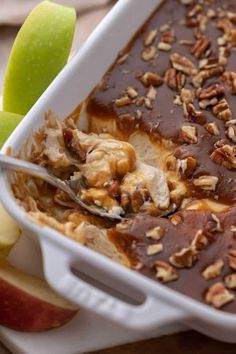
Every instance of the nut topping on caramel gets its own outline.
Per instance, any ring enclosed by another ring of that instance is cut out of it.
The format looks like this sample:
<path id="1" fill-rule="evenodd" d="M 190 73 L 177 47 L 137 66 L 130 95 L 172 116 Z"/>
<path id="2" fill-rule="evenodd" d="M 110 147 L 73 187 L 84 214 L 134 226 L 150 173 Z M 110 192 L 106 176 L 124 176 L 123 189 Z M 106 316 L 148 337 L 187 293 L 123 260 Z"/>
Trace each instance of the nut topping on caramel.
<path id="1" fill-rule="evenodd" d="M 181 139 L 185 142 L 190 144 L 194 144 L 197 143 L 198 140 L 197 135 L 197 130 L 195 126 L 189 126 L 186 125 L 181 128 L 179 135 Z"/>
<path id="2" fill-rule="evenodd" d="M 141 80 L 145 86 L 159 86 L 163 84 L 163 80 L 161 76 L 159 74 L 152 72 L 147 72 L 142 76 Z"/>
<path id="3" fill-rule="evenodd" d="M 223 283 L 218 282 L 210 287 L 207 291 L 205 297 L 207 303 L 211 304 L 215 307 L 217 308 L 221 308 L 224 305 L 234 300 L 235 296 L 226 289 Z"/>
<path id="4" fill-rule="evenodd" d="M 236 250 L 233 250 L 229 251 L 229 252 L 227 257 L 229 266 L 234 270 L 236 270 Z"/>
<path id="5" fill-rule="evenodd" d="M 158 244 L 149 245 L 147 248 L 147 255 L 150 256 L 155 255 L 163 251 L 163 244 L 160 243 Z"/>
<path id="6" fill-rule="evenodd" d="M 202 273 L 202 276 L 207 280 L 213 279 L 217 277 L 221 274 L 222 271 L 224 266 L 224 262 L 222 260 L 218 260 L 212 264 L 205 269 Z"/>
<path id="7" fill-rule="evenodd" d="M 169 264 L 165 262 L 161 261 L 157 261 L 155 262 L 156 276 L 161 282 L 166 283 L 178 279 L 178 274 L 174 268 Z"/>
<path id="8" fill-rule="evenodd" d="M 235 291 L 236 287 L 236 273 L 232 273 L 232 274 L 227 275 L 224 279 L 225 286 L 230 289 L 234 289 Z"/>
<path id="9" fill-rule="evenodd" d="M 164 229 L 159 226 L 156 227 L 150 230 L 145 233 L 146 237 L 151 238 L 156 240 L 160 240 L 164 235 Z"/>
<path id="10" fill-rule="evenodd" d="M 175 53 L 171 55 L 170 58 L 172 65 L 175 69 L 184 73 L 187 75 L 192 76 L 196 74 L 197 72 L 197 70 L 194 64 L 187 58 L 176 53 Z"/>
<path id="11" fill-rule="evenodd" d="M 211 44 L 210 40 L 206 38 L 202 38 L 198 40 L 197 40 L 194 45 L 191 51 L 191 55 L 192 54 L 198 59 L 200 59 L 206 51 L 210 46 Z"/>
<path id="12" fill-rule="evenodd" d="M 197 250 L 198 251 L 200 251 L 205 248 L 209 245 L 209 241 L 207 237 L 204 234 L 202 230 L 198 230 L 193 240 L 192 239 L 191 247 Z"/>
<path id="13" fill-rule="evenodd" d="M 217 164 L 222 165 L 228 169 L 230 170 L 236 168 L 236 146 L 233 146 L 226 144 L 218 148 L 216 148 L 210 156 L 211 159 Z"/>
<path id="14" fill-rule="evenodd" d="M 214 123 L 209 123 L 204 126 L 207 131 L 212 135 L 215 135 L 216 136 L 220 134 L 219 130 L 216 124 L 217 123 L 212 122 Z"/>
<path id="15" fill-rule="evenodd" d="M 218 66 L 213 68 L 205 70 L 202 70 L 195 75 L 192 81 L 194 86 L 197 88 L 201 87 L 205 82 L 208 79 L 216 76 L 220 76 L 224 71 L 224 69 L 222 66 Z"/>
<path id="16" fill-rule="evenodd" d="M 180 91 L 184 86 L 185 84 L 186 78 L 185 74 L 181 72 L 177 72 L 176 69 L 172 68 L 171 68 L 166 71 L 164 79 L 165 83 L 172 89 Z"/>
<path id="17" fill-rule="evenodd" d="M 154 43 L 152 42 L 154 42 L 156 38 L 158 33 L 157 29 L 153 29 L 155 30 L 151 30 L 145 34 L 144 39 L 143 41 L 145 46 L 149 46 L 150 45 Z"/>
<path id="18" fill-rule="evenodd" d="M 232 94 L 236 94 L 236 72 L 230 71 L 231 72 L 227 71 L 222 75 L 222 79 L 225 84 L 230 90 Z"/>
<path id="19" fill-rule="evenodd" d="M 117 107 L 120 107 L 125 106 L 131 104 L 131 101 L 130 97 L 126 96 L 119 98 L 115 100 L 115 103 Z"/>
<path id="20" fill-rule="evenodd" d="M 191 268 L 193 265 L 198 259 L 198 252 L 194 247 L 190 246 L 191 247 L 184 248 L 180 251 L 175 253 L 169 258 L 169 262 L 174 266 L 177 268 Z"/>
<path id="21" fill-rule="evenodd" d="M 214 176 L 203 175 L 198 178 L 194 179 L 193 182 L 194 186 L 198 187 L 205 191 L 214 191 L 218 182 L 218 177 Z"/>
<path id="22" fill-rule="evenodd" d="M 232 119 L 232 113 L 229 107 L 229 105 L 226 99 L 221 99 L 213 108 L 212 110 L 215 116 L 219 119 L 224 121 L 228 121 Z"/>
<path id="23" fill-rule="evenodd" d="M 149 47 L 148 47 L 144 49 L 141 55 L 142 59 L 145 61 L 149 61 L 154 59 L 157 53 L 157 51 L 155 47 L 153 46 Z"/>

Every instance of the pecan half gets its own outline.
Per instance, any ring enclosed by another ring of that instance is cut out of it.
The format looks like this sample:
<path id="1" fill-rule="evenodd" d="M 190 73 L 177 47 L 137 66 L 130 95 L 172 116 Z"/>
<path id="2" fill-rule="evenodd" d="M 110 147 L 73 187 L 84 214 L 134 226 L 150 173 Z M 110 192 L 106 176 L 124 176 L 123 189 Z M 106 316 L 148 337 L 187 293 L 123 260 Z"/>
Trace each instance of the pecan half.
<path id="1" fill-rule="evenodd" d="M 207 280 L 213 279 L 220 275 L 222 271 L 224 266 L 224 262 L 222 260 L 218 260 L 212 264 L 205 269 L 202 273 L 202 276 Z"/>
<path id="2" fill-rule="evenodd" d="M 198 252 L 194 247 L 190 246 L 191 247 L 184 248 L 180 251 L 175 253 L 171 256 L 170 255 L 169 261 L 171 264 L 177 268 L 191 268 L 193 265 L 198 259 Z"/>
<path id="3" fill-rule="evenodd" d="M 228 121 L 232 119 L 232 113 L 229 106 L 228 101 L 227 103 L 226 99 L 221 99 L 213 108 L 212 110 L 214 115 L 219 119 L 224 121 Z"/>
<path id="4" fill-rule="evenodd" d="M 192 81 L 193 85 L 197 88 L 201 87 L 207 79 L 217 76 L 221 75 L 224 71 L 224 69 L 222 66 L 218 66 L 210 69 L 204 70 L 199 71 L 194 77 Z"/>
<path id="5" fill-rule="evenodd" d="M 162 34 L 161 41 L 163 43 L 171 44 L 174 43 L 175 39 L 175 34 L 173 30 L 169 31 L 171 30 L 167 31 L 166 31 Z"/>
<path id="6" fill-rule="evenodd" d="M 172 68 L 171 68 L 166 71 L 164 79 L 165 83 L 172 89 L 180 91 L 183 87 L 185 84 L 186 79 L 185 74 L 181 72 L 177 72 L 176 69 Z"/>
<path id="7" fill-rule="evenodd" d="M 225 84 L 230 90 L 232 94 L 236 94 L 236 72 L 231 71 L 227 71 L 222 75 L 222 79 Z"/>
<path id="8" fill-rule="evenodd" d="M 225 287 L 223 283 L 218 282 L 210 287 L 207 291 L 205 297 L 205 299 L 208 304 L 212 304 L 213 306 L 217 308 L 221 308 L 224 305 L 234 300 L 234 295 L 228 291 Z"/>
<path id="9" fill-rule="evenodd" d="M 189 126 L 183 126 L 180 131 L 179 133 L 179 137 L 185 142 L 190 144 L 194 144 L 197 143 L 198 139 L 197 134 L 197 130 L 195 126 L 193 126 L 187 125 Z"/>
<path id="10" fill-rule="evenodd" d="M 156 240 L 160 240 L 164 235 L 164 229 L 159 226 L 157 226 L 150 230 L 145 233 L 146 237 L 151 238 Z"/>
<path id="11" fill-rule="evenodd" d="M 230 251 L 229 252 L 227 258 L 229 266 L 234 270 L 236 270 L 236 250 L 232 250 Z"/>
<path id="12" fill-rule="evenodd" d="M 174 268 L 169 264 L 165 262 L 161 261 L 156 261 L 155 264 L 156 273 L 156 277 L 162 282 L 165 283 L 178 279 L 178 274 Z"/>
<path id="13" fill-rule="evenodd" d="M 197 96 L 199 100 L 208 99 L 210 99 L 214 97 L 218 97 L 224 95 L 224 87 L 218 84 L 212 84 L 207 87 L 207 88 L 199 90 L 199 92 L 197 92 Z"/>
<path id="14" fill-rule="evenodd" d="M 234 125 L 230 125 L 228 128 L 227 133 L 228 137 L 235 143 L 236 143 L 236 126 Z"/>
<path id="15" fill-rule="evenodd" d="M 135 88 L 134 88 L 130 86 L 131 87 L 128 87 L 126 91 L 129 97 L 132 99 L 136 98 L 138 95 L 138 93 Z"/>
<path id="16" fill-rule="evenodd" d="M 147 72 L 142 76 L 141 80 L 145 86 L 158 86 L 162 85 L 164 80 L 163 79 L 159 74 L 152 72 Z"/>
<path id="17" fill-rule="evenodd" d="M 236 289 L 236 273 L 231 274 L 227 275 L 224 279 L 224 282 L 227 288 L 232 289 Z"/>
<path id="18" fill-rule="evenodd" d="M 210 47 L 211 43 L 209 39 L 205 38 L 201 38 L 196 41 L 191 51 L 191 55 L 192 54 L 198 59 L 200 59 L 209 47 Z"/>
<path id="19" fill-rule="evenodd" d="M 228 169 L 235 169 L 236 167 L 236 146 L 233 146 L 226 144 L 214 150 L 210 157 L 214 162 L 227 168 Z"/>
<path id="20" fill-rule="evenodd" d="M 203 175 L 204 176 L 200 176 L 200 177 L 193 180 L 193 185 L 200 188 L 201 190 L 208 191 L 215 191 L 216 187 L 217 184 L 219 179 L 215 176 Z"/>
<path id="21" fill-rule="evenodd" d="M 192 76 L 196 74 L 197 72 L 196 66 L 187 58 L 176 53 L 175 53 L 170 56 L 170 60 L 172 64 L 172 65 L 175 69 L 184 73 L 187 75 Z"/>
<path id="22" fill-rule="evenodd" d="M 218 52 L 218 56 L 219 60 L 218 58 L 219 65 L 221 65 L 225 66 L 227 64 L 228 60 L 229 52 L 228 48 L 221 46 L 220 45 Z"/>

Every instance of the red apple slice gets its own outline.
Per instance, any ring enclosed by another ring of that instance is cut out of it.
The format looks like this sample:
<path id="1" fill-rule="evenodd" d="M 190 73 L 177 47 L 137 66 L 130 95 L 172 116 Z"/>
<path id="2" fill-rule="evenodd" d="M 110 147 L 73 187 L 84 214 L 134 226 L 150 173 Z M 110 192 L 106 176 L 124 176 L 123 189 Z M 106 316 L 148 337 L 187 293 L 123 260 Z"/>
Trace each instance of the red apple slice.
<path id="1" fill-rule="evenodd" d="M 27 274 L 17 269 L 4 260 L 0 260 L 0 324 L 19 331 L 35 332 L 44 331 L 59 327 L 65 324 L 75 316 L 78 310 L 76 307 L 58 295 L 51 289 L 49 287 L 45 281 Z"/>

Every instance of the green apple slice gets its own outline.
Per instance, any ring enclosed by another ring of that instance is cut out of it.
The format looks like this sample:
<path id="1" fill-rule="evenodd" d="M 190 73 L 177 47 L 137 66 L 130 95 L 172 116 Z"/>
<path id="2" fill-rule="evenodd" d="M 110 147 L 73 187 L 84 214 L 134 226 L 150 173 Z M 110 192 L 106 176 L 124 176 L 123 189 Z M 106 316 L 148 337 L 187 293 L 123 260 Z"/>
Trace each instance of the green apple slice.
<path id="1" fill-rule="evenodd" d="M 0 149 L 9 136 L 14 130 L 23 118 L 23 116 L 17 114 L 4 112 L 0 112 Z"/>
<path id="2" fill-rule="evenodd" d="M 30 14 L 21 28 L 14 43 L 10 56 L 7 69 L 3 97 L 3 110 L 19 114 L 25 115 L 41 95 L 67 62 L 70 52 L 74 34 L 76 18 L 76 14 L 74 9 L 60 5 L 47 1 L 42 1 Z"/>
<path id="3" fill-rule="evenodd" d="M 20 229 L 16 223 L 9 215 L 5 210 L 1 204 L 0 207 L 0 220 L 1 224 L 0 233 L 0 259 L 6 258 L 13 246 L 14 246 L 18 239 L 21 233 Z"/>

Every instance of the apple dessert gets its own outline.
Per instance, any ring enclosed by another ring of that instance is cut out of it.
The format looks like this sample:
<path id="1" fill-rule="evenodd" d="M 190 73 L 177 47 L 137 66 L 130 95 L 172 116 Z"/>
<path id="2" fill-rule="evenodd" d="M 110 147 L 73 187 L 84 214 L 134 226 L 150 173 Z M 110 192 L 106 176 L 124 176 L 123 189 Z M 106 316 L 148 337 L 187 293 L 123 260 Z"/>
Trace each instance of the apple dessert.
<path id="1" fill-rule="evenodd" d="M 61 123 L 52 113 L 47 114 L 45 125 L 34 136 L 35 141 L 29 159 L 46 167 L 56 175 L 69 182 L 86 203 L 98 206 L 110 213 L 127 217 L 123 222 L 116 222 L 88 214 L 77 205 L 65 194 L 41 181 L 17 173 L 12 187 L 15 195 L 32 220 L 43 225 L 49 225 L 69 237 L 137 271 L 197 300 L 226 311 L 236 313 L 236 144 L 236 121 L 234 115 L 236 108 L 236 5 L 232 0 L 221 1 L 217 0 L 179 0 L 166 0 L 137 33 L 87 99 L 68 117 Z M 86 115 L 87 128 L 82 130 L 81 114 Z"/>

